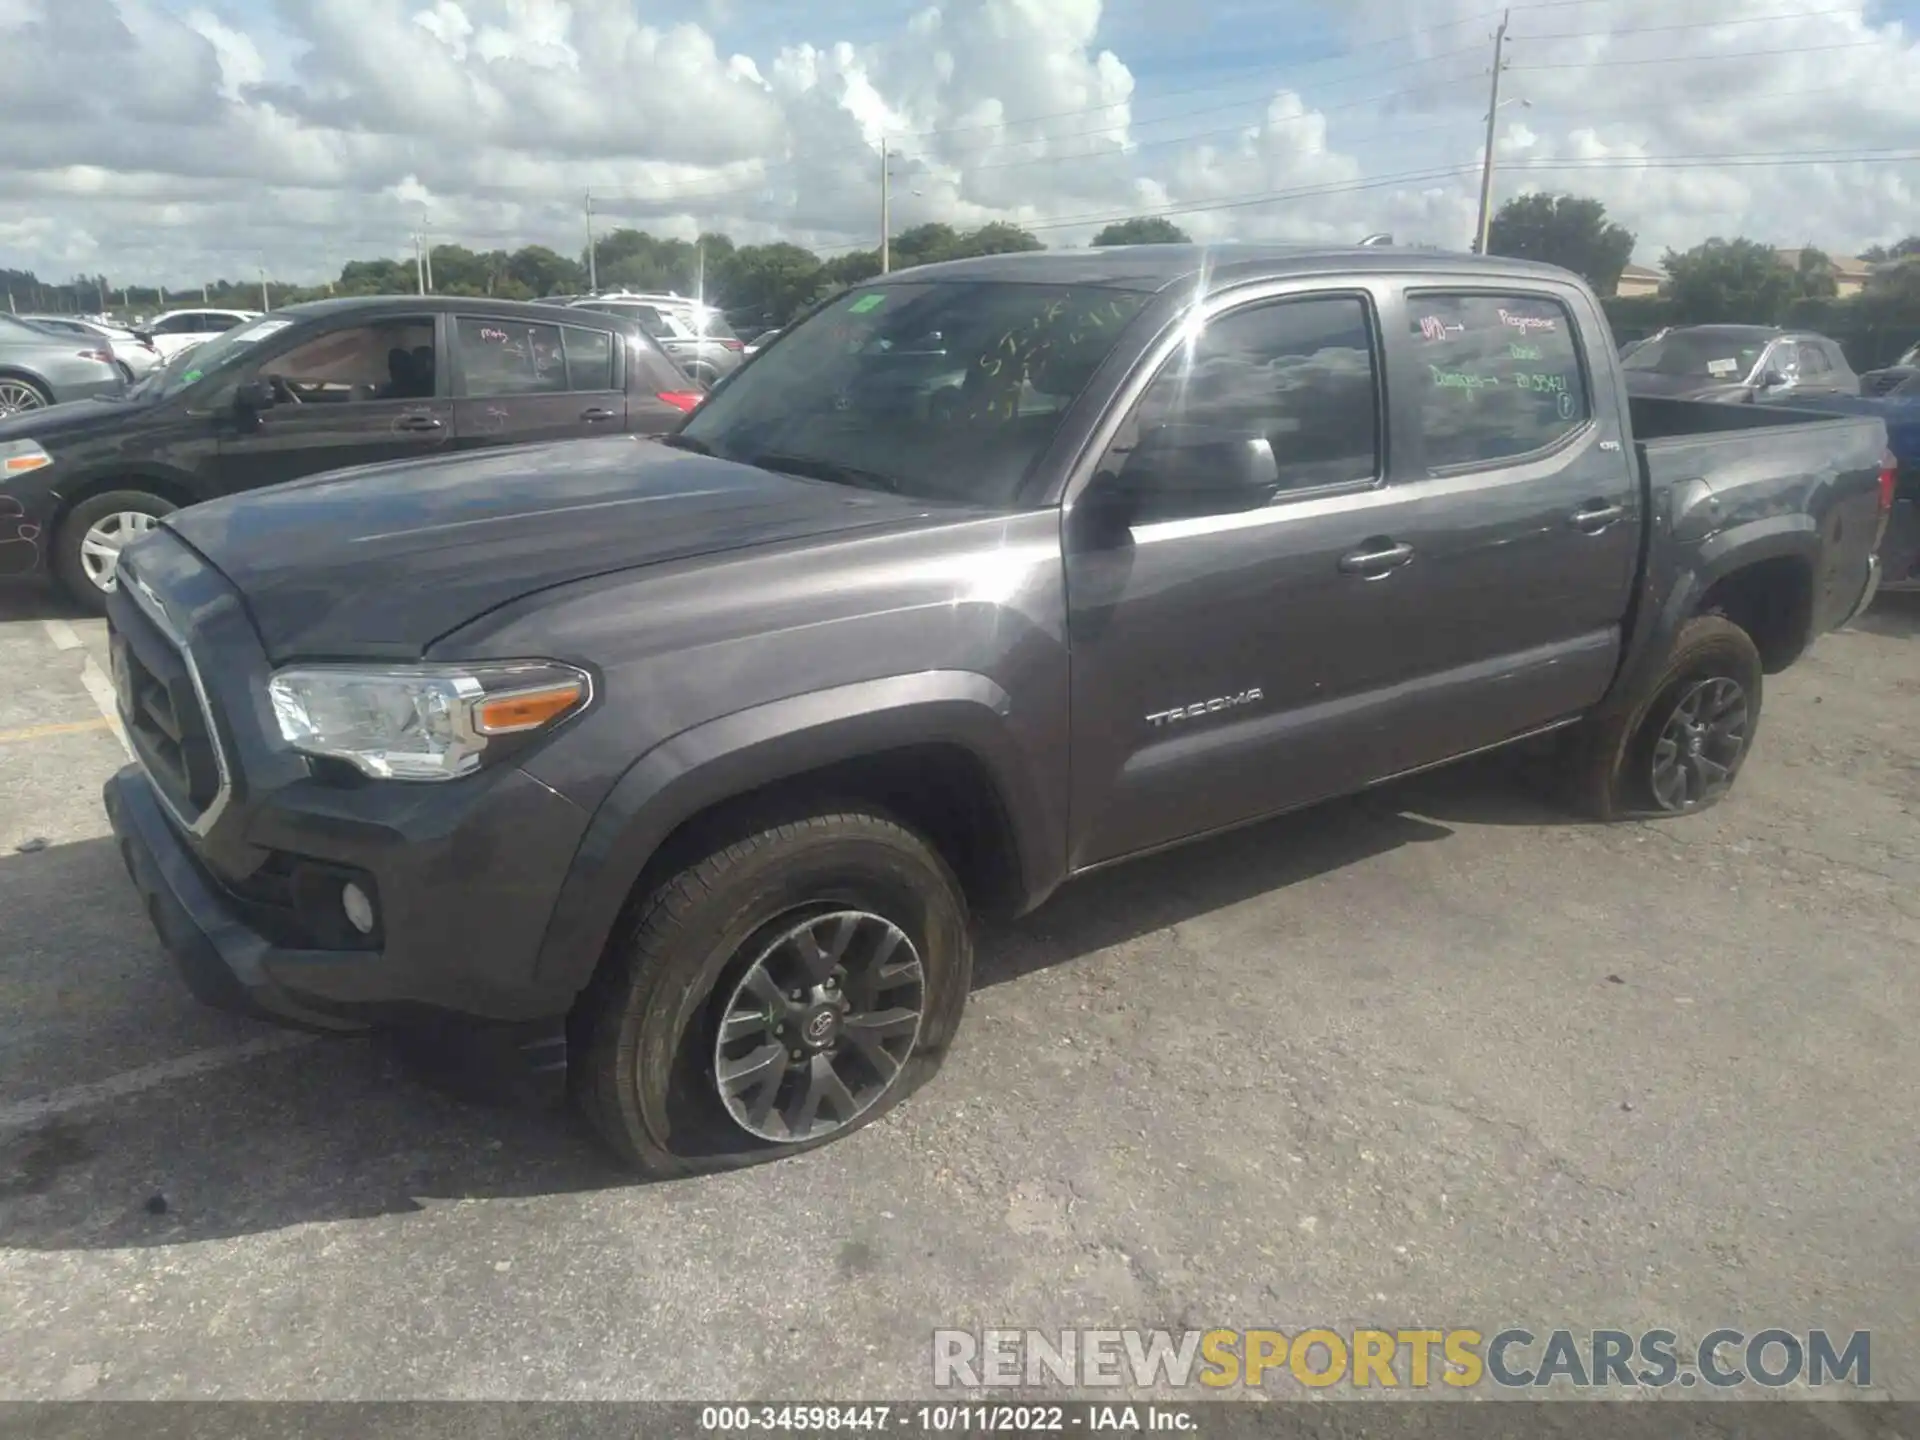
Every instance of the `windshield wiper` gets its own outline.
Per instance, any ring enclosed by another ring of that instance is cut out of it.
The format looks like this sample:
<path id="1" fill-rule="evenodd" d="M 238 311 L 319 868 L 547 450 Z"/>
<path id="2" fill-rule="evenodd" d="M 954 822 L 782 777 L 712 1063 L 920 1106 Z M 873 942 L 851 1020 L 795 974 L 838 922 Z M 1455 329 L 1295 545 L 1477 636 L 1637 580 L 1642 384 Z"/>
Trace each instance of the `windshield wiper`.
<path id="1" fill-rule="evenodd" d="M 758 468 L 867 489 L 873 489 L 895 494 L 900 493 L 900 482 L 892 476 L 819 457 L 777 452 L 766 452 L 749 457 L 746 462 Z"/>

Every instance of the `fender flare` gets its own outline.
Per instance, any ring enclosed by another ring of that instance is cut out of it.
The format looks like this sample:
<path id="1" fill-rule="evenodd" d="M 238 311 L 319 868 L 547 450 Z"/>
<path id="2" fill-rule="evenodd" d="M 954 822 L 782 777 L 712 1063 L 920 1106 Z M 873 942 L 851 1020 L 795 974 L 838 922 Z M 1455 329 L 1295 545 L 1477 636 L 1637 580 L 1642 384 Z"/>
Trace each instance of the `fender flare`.
<path id="1" fill-rule="evenodd" d="M 1065 837 L 1047 815 L 1037 777 L 1008 730 L 1011 699 L 995 682 L 972 671 L 929 671 L 827 688 L 736 711 L 681 732 L 644 753 L 626 770 L 594 812 L 556 899 L 533 976 L 538 987 L 557 995 L 575 994 L 589 982 L 637 878 L 668 837 L 685 822 L 716 804 L 824 766 L 912 746 L 946 743 L 967 751 L 991 777 L 1013 841 L 1017 873 L 1027 894 L 1043 894 L 1058 882 Z"/>
<path id="2" fill-rule="evenodd" d="M 1717 533 L 1701 542 L 1688 562 L 1674 570 L 1660 609 L 1649 615 L 1649 622 L 1602 708 L 1608 712 L 1631 708 L 1643 698 L 1643 689 L 1664 667 L 1680 628 L 1699 611 L 1700 604 L 1717 582 L 1752 564 L 1783 557 L 1803 560 L 1811 570 L 1817 563 L 1821 540 L 1815 521 L 1806 514 L 1790 514 L 1741 523 Z"/>

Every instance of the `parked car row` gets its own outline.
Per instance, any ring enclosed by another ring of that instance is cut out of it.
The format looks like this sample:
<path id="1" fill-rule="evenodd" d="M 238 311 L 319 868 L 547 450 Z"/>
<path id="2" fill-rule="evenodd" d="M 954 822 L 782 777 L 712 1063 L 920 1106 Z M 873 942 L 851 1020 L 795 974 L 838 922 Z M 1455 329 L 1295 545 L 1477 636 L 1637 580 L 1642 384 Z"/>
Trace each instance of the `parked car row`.
<path id="1" fill-rule="evenodd" d="M 120 393 L 128 380 L 108 339 L 89 333 L 80 334 L 47 328 L 12 314 L 0 314 L 0 423 L 9 416 L 95 396 Z"/>
<path id="2" fill-rule="evenodd" d="M 0 406 L 10 383 L 32 386 L 30 401 L 0 423 L 0 456 L 7 477 L 0 491 L 0 577 L 52 572 L 79 602 L 98 612 L 114 586 L 119 551 L 161 517 L 196 501 L 348 466 L 534 441 L 614 433 L 663 434 L 703 399 L 704 392 L 632 319 L 611 311 L 441 297 L 318 300 L 252 318 L 180 352 L 128 389 L 107 352 L 73 352 L 73 340 L 12 322 L 46 351 L 57 382 L 11 381 L 0 367 Z M 90 396 L 113 403 L 64 404 Z"/>
<path id="3" fill-rule="evenodd" d="M 1855 375 L 1835 340 L 1811 332 L 1745 325 L 1701 325 L 1671 328 L 1620 347 L 1621 365 L 1631 394 L 1731 403 L 1753 403 L 1878 417 L 1885 423 L 1896 470 L 1892 506 L 1881 547 L 1885 590 L 1920 590 L 1920 344 L 1907 349 L 1892 365 Z"/>

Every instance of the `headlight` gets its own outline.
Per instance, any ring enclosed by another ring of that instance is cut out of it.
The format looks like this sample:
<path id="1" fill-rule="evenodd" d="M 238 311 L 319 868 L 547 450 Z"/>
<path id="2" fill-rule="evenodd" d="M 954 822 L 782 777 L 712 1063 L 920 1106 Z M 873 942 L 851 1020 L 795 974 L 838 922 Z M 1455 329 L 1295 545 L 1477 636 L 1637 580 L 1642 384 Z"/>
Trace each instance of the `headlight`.
<path id="1" fill-rule="evenodd" d="M 53 463 L 52 457 L 37 443 L 31 440 L 17 440 L 8 442 L 0 442 L 0 478 L 8 478 L 44 468 Z"/>
<path id="2" fill-rule="evenodd" d="M 268 684 L 269 697 L 282 737 L 304 753 L 344 760 L 372 777 L 433 782 L 456 778 L 477 769 L 491 741 L 541 730 L 584 707 L 591 699 L 591 679 L 583 670 L 548 662 L 507 662 L 481 665 L 331 666 L 295 667 L 276 673 Z"/>

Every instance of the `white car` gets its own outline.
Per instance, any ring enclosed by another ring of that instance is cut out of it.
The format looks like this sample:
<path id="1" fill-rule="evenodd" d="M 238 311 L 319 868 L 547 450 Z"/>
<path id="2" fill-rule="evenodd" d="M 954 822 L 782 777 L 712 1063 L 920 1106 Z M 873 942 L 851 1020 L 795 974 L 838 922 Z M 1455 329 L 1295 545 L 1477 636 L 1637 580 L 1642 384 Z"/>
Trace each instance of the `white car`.
<path id="1" fill-rule="evenodd" d="M 214 335 L 260 317 L 260 312 L 202 308 L 167 312 L 154 318 L 144 329 L 164 360 L 170 360 L 183 351 Z"/>

